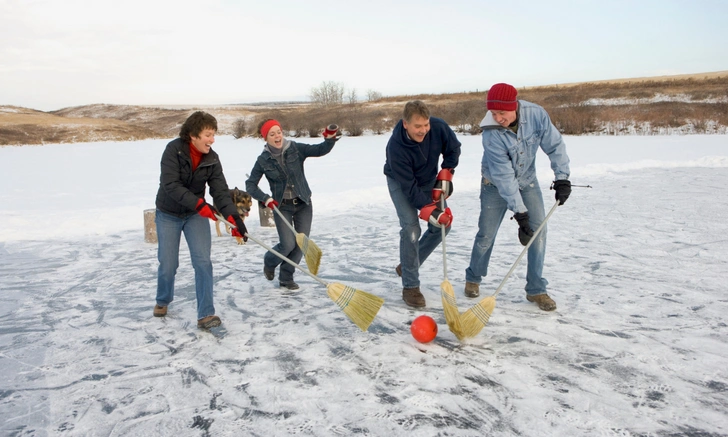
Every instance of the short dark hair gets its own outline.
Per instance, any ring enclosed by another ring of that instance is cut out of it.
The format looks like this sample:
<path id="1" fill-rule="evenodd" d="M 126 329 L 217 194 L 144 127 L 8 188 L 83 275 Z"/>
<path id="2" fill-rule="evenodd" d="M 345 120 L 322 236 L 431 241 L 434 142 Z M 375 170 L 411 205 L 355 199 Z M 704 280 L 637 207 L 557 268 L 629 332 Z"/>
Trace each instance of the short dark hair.
<path id="1" fill-rule="evenodd" d="M 409 123 L 414 115 L 417 115 L 423 118 L 428 119 L 430 118 L 430 112 L 428 108 L 425 103 L 419 100 L 415 100 L 407 103 L 404 108 L 403 115 L 403 120 Z"/>
<path id="2" fill-rule="evenodd" d="M 188 142 L 190 142 L 192 137 L 198 137 L 203 130 L 207 129 L 211 129 L 217 132 L 218 127 L 216 118 L 210 114 L 202 111 L 196 111 L 187 118 L 181 127 L 179 137 Z"/>

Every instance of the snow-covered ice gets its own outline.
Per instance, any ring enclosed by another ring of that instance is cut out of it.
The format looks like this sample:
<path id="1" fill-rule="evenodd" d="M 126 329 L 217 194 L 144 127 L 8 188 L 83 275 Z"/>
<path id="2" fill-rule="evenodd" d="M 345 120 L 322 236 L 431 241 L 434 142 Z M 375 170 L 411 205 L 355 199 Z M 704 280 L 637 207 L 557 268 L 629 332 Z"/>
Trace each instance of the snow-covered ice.
<path id="1" fill-rule="evenodd" d="M 196 329 L 193 271 L 183 242 L 175 299 L 166 318 L 152 318 L 156 281 L 156 245 L 143 242 L 143 210 L 154 207 L 161 153 L 168 140 L 0 147 L 0 434 L 16 436 L 99 435 L 199 436 L 203 435 L 544 436 L 728 436 L 728 298 L 726 292 L 728 264 L 728 137 L 723 135 L 647 137 L 566 137 L 574 184 L 593 186 L 574 189 L 571 199 L 551 217 L 544 275 L 559 309 L 545 314 L 525 299 L 525 259 L 500 293 L 491 320 L 478 336 L 461 344 L 446 327 L 439 296 L 442 273 L 442 253 L 437 249 L 420 270 L 427 309 L 411 310 L 401 300 L 401 284 L 393 269 L 398 262 L 398 225 L 382 172 L 387 136 L 344 137 L 327 157 L 308 159 L 305 169 L 315 197 L 312 238 L 324 251 L 319 276 L 381 296 L 386 302 L 368 331 L 362 333 L 327 296 L 323 285 L 298 272 L 299 292 L 282 291 L 262 276 L 263 249 L 251 241 L 239 247 L 231 237 L 213 238 L 215 305 L 224 325 L 210 333 Z M 449 276 L 462 311 L 477 301 L 463 297 L 464 274 L 476 229 L 481 148 L 479 136 L 461 136 L 463 151 L 450 203 L 456 220 L 447 241 Z M 263 142 L 219 136 L 216 144 L 229 184 L 241 189 Z M 499 233 L 484 291 L 494 290 L 521 251 L 515 224 L 506 221 Z M 409 323 L 419 314 L 433 315 L 441 330 L 433 343 L 421 345 L 409 335 Z M 247 221 L 250 233 L 274 245 L 276 230 L 260 227 L 255 207 Z M 542 153 L 537 160 L 547 208 L 552 204 L 548 160 Z"/>

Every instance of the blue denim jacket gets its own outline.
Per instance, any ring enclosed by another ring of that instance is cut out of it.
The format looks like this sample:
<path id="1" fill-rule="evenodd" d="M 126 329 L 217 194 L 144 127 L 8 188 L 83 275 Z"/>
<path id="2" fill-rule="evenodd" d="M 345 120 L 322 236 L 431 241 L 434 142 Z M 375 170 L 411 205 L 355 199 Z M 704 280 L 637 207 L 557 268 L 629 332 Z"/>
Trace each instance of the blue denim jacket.
<path id="1" fill-rule="evenodd" d="M 568 179 L 570 172 L 566 146 L 560 133 L 551 122 L 548 114 L 541 106 L 527 101 L 518 100 L 518 127 L 517 134 L 511 130 L 498 125 L 489 110 L 481 122 L 483 147 L 482 172 L 483 177 L 495 186 L 501 196 L 507 203 L 508 208 L 514 212 L 518 213 L 527 211 L 519 191 L 537 180 L 535 164 L 536 156 L 540 147 L 549 158 L 556 180 Z"/>
<path id="2" fill-rule="evenodd" d="M 311 192 L 304 173 L 303 163 L 307 157 L 317 157 L 329 154 L 337 141 L 330 139 L 315 145 L 302 144 L 284 139 L 288 144 L 288 148 L 284 144 L 283 160 L 285 164 L 285 170 L 281 167 L 276 159 L 266 149 L 258 157 L 249 177 L 246 181 L 246 191 L 255 199 L 263 202 L 270 197 L 280 203 L 283 197 L 287 182 L 291 184 L 300 199 L 310 205 Z M 264 174 L 270 186 L 272 196 L 268 195 L 259 188 L 258 183 Z"/>

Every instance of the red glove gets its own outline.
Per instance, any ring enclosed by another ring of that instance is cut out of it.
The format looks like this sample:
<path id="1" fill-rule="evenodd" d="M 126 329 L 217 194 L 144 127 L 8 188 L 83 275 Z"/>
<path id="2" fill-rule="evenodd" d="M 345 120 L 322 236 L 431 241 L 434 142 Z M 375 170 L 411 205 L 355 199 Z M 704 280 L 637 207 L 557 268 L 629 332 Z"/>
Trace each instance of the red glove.
<path id="1" fill-rule="evenodd" d="M 217 222 L 217 218 L 215 217 L 213 207 L 207 203 L 206 203 L 204 199 L 199 199 L 197 203 L 196 210 L 200 215 L 204 217 L 212 220 Z"/>
<path id="2" fill-rule="evenodd" d="M 338 139 L 337 137 L 338 129 L 338 125 L 334 124 L 329 124 L 321 135 L 326 139 Z"/>
<path id="3" fill-rule="evenodd" d="M 436 182 L 432 191 L 432 198 L 434 202 L 439 202 L 443 194 L 445 199 L 449 198 L 453 191 L 453 186 L 452 181 L 454 169 L 444 168 L 438 173 Z"/>
<path id="4" fill-rule="evenodd" d="M 231 232 L 232 236 L 235 237 L 242 238 L 246 243 L 248 240 L 247 233 L 247 229 L 243 221 L 239 215 L 230 215 L 227 219 L 228 222 L 235 224 L 236 228 L 232 229 Z"/>
<path id="5" fill-rule="evenodd" d="M 450 208 L 446 208 L 444 212 L 440 209 L 439 209 L 435 203 L 424 206 L 420 211 L 419 217 L 424 220 L 437 227 L 442 227 L 443 225 L 446 227 L 451 226 L 453 218 Z"/>
<path id="6" fill-rule="evenodd" d="M 280 204 L 271 197 L 265 201 L 265 206 L 271 209 L 277 208 L 279 205 Z"/>

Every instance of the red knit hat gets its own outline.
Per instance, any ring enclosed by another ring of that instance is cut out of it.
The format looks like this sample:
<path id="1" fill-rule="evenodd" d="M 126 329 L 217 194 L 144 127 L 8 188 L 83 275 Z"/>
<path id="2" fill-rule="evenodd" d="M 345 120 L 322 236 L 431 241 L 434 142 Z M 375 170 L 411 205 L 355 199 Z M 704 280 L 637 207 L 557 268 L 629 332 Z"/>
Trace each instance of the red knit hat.
<path id="1" fill-rule="evenodd" d="M 488 110 L 494 110 L 513 111 L 517 110 L 517 89 L 511 85 L 504 83 L 499 83 L 492 86 L 488 92 L 486 105 Z"/>
<path id="2" fill-rule="evenodd" d="M 265 139 L 266 139 L 270 129 L 274 126 L 276 126 L 281 127 L 280 123 L 277 120 L 271 119 L 267 121 L 261 126 L 261 128 L 260 132 L 264 140 Z"/>

